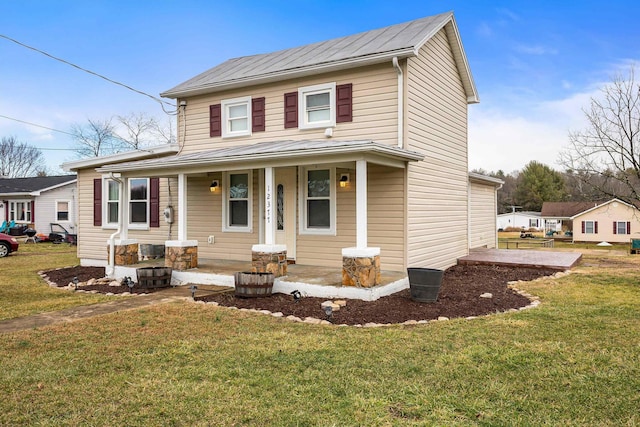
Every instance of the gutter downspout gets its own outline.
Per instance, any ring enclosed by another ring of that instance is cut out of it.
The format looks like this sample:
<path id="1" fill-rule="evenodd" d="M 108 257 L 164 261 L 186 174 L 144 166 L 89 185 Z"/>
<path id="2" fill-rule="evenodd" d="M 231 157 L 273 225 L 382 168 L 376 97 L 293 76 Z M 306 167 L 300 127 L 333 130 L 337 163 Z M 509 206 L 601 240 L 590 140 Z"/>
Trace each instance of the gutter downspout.
<path id="1" fill-rule="evenodd" d="M 403 81 L 403 73 L 398 61 L 398 57 L 394 56 L 392 59 L 392 63 L 397 72 L 398 76 L 397 80 L 398 90 L 398 105 L 397 109 L 398 131 L 398 142 L 397 146 L 400 148 L 404 148 L 403 135 L 404 126 L 403 122 L 404 116 L 404 101 L 403 90 L 404 86 Z"/>
<path id="2" fill-rule="evenodd" d="M 118 225 L 116 230 L 109 238 L 109 261 L 108 268 L 106 272 L 107 277 L 114 277 L 115 273 L 115 237 L 121 233 L 123 217 L 122 219 L 122 198 L 123 196 L 122 191 L 123 183 L 119 176 L 121 176 L 119 173 L 115 174 L 112 171 L 109 178 L 119 183 L 119 189 L 118 208 L 119 206 Z"/>

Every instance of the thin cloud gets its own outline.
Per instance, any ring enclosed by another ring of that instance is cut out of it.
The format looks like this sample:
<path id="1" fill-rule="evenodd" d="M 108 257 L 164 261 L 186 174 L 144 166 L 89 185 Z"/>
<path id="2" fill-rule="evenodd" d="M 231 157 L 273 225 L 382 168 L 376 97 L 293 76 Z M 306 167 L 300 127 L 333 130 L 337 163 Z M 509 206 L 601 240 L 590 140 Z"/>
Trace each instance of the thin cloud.
<path id="1" fill-rule="evenodd" d="M 557 55 L 559 50 L 552 48 L 547 47 L 540 45 L 524 45 L 520 44 L 515 46 L 515 51 L 521 53 L 531 55 Z"/>

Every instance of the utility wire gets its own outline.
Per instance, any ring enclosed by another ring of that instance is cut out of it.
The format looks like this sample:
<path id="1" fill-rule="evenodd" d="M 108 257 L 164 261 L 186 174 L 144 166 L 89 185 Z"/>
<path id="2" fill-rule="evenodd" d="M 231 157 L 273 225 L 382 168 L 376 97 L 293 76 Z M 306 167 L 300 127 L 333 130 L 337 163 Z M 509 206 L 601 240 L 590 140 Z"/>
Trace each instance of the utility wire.
<path id="1" fill-rule="evenodd" d="M 18 119 L 3 115 L 0 114 L 0 117 L 3 118 L 26 124 L 37 127 L 53 131 L 72 136 L 76 136 L 74 134 L 64 131 L 48 127 L 30 122 Z"/>
<path id="2" fill-rule="evenodd" d="M 164 112 L 168 114 L 176 114 L 176 112 L 169 112 L 165 110 L 164 105 L 165 104 L 175 107 L 171 103 L 139 90 L 127 85 L 111 79 L 107 77 L 92 71 L 79 66 L 75 64 L 41 50 L 18 41 L 0 33 L 0 37 L 26 48 L 35 51 L 53 59 L 83 71 L 112 83 L 123 87 L 137 93 L 148 97 L 159 103 Z"/>

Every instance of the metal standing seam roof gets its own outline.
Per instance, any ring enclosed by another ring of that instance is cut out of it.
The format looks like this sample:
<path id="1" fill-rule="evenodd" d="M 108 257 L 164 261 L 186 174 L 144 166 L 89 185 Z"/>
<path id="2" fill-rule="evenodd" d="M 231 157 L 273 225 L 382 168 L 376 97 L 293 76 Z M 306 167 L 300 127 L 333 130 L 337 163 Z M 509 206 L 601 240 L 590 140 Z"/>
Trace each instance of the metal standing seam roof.
<path id="1" fill-rule="evenodd" d="M 4 195 L 17 194 L 26 194 L 51 189 L 74 181 L 77 179 L 76 175 L 63 175 L 61 176 L 27 177 L 28 178 L 4 178 L 0 179 L 0 194 Z"/>
<path id="2" fill-rule="evenodd" d="M 458 42 L 451 45 L 457 54 L 456 59 L 463 61 L 459 66 L 467 87 L 469 98 L 477 102 L 477 94 L 459 38 L 452 11 L 445 13 L 348 36 L 269 53 L 230 59 L 162 93 L 161 96 L 172 98 L 207 93 L 262 82 L 282 80 L 294 77 L 390 60 L 394 56 L 403 57 L 416 56 L 420 47 L 442 28 L 451 21 Z"/>
<path id="3" fill-rule="evenodd" d="M 97 169 L 98 172 L 113 172 L 139 170 L 154 170 L 166 168 L 194 167 L 226 163 L 254 161 L 261 161 L 263 165 L 265 161 L 287 158 L 298 158 L 316 156 L 327 154 L 338 155 L 360 153 L 374 154 L 398 159 L 406 161 L 419 161 L 425 158 L 423 154 L 393 146 L 368 140 L 360 141 L 349 141 L 310 140 L 306 141 L 282 141 L 268 142 L 181 154 L 160 158 L 107 165 Z"/>

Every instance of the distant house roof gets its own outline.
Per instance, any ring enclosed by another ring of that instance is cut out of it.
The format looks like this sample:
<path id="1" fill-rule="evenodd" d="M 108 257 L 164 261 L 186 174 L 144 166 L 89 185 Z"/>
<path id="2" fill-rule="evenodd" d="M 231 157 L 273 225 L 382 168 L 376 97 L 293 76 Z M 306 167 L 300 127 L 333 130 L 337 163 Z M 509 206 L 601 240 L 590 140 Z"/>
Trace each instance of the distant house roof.
<path id="1" fill-rule="evenodd" d="M 544 202 L 543 204 L 541 213 L 543 218 L 569 218 L 594 207 L 598 206 L 602 202 Z"/>
<path id="2" fill-rule="evenodd" d="M 514 212 L 510 212 L 501 214 L 498 214 L 499 217 L 503 217 L 516 215 L 520 216 L 529 217 L 539 218 L 541 217 L 541 213 L 540 212 L 528 211 L 518 211 Z"/>
<path id="3" fill-rule="evenodd" d="M 594 210 L 615 202 L 620 203 L 633 209 L 639 209 L 638 207 L 628 203 L 616 198 L 610 200 L 591 207 L 583 211 L 579 212 L 574 215 L 573 215 L 571 219 L 573 219 L 577 217 L 588 213 Z M 616 207 L 616 204 L 612 205 Z"/>
<path id="4" fill-rule="evenodd" d="M 446 27 L 447 34 L 469 103 L 478 102 L 478 97 L 452 11 L 441 14 L 348 36 L 269 53 L 242 57 L 231 59 L 192 78 L 160 94 L 164 97 L 175 98 L 210 93 L 254 84 L 278 81 L 310 75 L 391 61 L 393 57 L 404 58 L 418 55 L 419 49 L 440 30 Z"/>
<path id="5" fill-rule="evenodd" d="M 50 190 L 76 181 L 77 179 L 76 175 L 65 175 L 61 176 L 47 176 L 39 177 L 17 178 L 4 178 L 0 179 L 0 196 L 11 196 L 38 195 L 39 192 Z"/>

